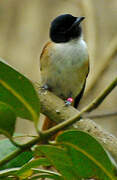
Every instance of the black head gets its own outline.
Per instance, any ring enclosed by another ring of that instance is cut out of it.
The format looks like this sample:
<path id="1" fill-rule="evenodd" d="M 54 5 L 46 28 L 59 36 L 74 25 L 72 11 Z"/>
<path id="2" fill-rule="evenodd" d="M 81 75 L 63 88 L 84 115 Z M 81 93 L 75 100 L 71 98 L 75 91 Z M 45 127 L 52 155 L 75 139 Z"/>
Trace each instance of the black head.
<path id="1" fill-rule="evenodd" d="M 57 17 L 52 21 L 50 29 L 50 37 L 53 42 L 58 43 L 67 42 L 71 39 L 73 39 L 77 38 L 81 36 L 82 30 L 80 25 L 81 21 L 85 18 L 83 17 L 75 17 L 69 14 L 63 14 L 65 15 L 61 15 Z"/>

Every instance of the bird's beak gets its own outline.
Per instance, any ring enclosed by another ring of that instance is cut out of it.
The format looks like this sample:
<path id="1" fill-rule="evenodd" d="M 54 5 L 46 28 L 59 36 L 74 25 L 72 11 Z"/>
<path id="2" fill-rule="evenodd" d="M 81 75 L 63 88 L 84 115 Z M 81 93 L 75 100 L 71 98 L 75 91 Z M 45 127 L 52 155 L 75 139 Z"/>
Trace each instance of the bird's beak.
<path id="1" fill-rule="evenodd" d="M 81 16 L 83 17 L 77 17 L 75 21 L 72 25 L 67 31 L 68 32 L 69 32 L 80 24 L 85 18 L 86 17 Z"/>
<path id="2" fill-rule="evenodd" d="M 81 16 L 83 17 L 77 17 L 76 21 L 74 22 L 68 31 L 72 31 L 70 30 L 72 29 L 80 24 L 85 18 L 86 17 Z"/>
<path id="3" fill-rule="evenodd" d="M 86 17 L 81 16 L 83 17 L 78 17 L 74 23 L 73 22 L 73 26 L 79 25 L 85 18 Z"/>

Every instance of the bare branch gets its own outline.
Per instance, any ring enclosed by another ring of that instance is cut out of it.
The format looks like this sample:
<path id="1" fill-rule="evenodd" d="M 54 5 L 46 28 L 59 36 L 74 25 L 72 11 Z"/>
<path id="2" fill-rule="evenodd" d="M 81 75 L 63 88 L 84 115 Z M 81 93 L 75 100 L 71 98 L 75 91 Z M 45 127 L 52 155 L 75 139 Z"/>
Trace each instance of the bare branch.
<path id="1" fill-rule="evenodd" d="M 95 113 L 91 114 L 87 113 L 84 115 L 83 114 L 83 118 L 92 118 L 90 119 L 94 118 L 92 119 L 103 118 L 108 118 L 113 116 L 117 116 L 117 112 L 105 112 L 101 113 L 97 113 L 93 114 Z"/>
<path id="2" fill-rule="evenodd" d="M 110 84 L 109 86 L 105 88 L 101 94 L 95 99 L 85 108 L 84 109 L 85 112 L 89 112 L 97 108 L 104 100 L 107 96 L 108 94 L 109 96 L 109 94 L 117 85 L 117 76 Z"/>

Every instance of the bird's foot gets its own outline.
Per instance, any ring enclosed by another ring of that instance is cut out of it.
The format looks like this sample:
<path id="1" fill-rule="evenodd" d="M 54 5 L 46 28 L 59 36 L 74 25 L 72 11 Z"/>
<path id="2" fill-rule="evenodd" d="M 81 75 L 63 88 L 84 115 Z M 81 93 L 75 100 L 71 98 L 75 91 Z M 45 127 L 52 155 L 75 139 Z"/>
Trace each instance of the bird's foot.
<path id="1" fill-rule="evenodd" d="M 47 84 L 44 85 L 40 88 L 43 90 L 48 90 L 49 88 Z"/>
<path id="2" fill-rule="evenodd" d="M 69 97 L 66 101 L 65 99 L 65 106 L 69 106 L 72 105 L 72 104 L 74 100 L 74 99 L 70 97 L 70 99 Z"/>
<path id="3" fill-rule="evenodd" d="M 41 92 L 45 94 L 46 94 L 48 89 L 49 89 L 48 85 L 44 84 L 46 85 L 41 86 Z"/>

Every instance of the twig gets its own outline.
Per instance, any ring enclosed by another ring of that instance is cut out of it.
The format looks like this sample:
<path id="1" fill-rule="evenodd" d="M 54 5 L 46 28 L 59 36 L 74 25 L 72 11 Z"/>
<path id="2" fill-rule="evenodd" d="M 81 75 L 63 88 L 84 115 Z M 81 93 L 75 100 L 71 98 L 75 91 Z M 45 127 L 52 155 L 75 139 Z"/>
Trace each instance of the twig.
<path id="1" fill-rule="evenodd" d="M 44 92 L 41 89 L 39 92 L 42 111 L 44 114 L 48 115 L 48 117 L 52 119 L 58 123 L 60 123 L 52 128 L 41 133 L 40 136 L 35 138 L 27 143 L 23 145 L 15 151 L 0 161 L 0 166 L 8 162 L 24 151 L 28 150 L 34 145 L 40 142 L 41 140 L 48 139 L 54 134 L 60 130 L 64 129 L 69 126 L 71 125 L 80 119 L 84 112 L 89 112 L 87 111 L 92 110 L 97 107 L 112 90 L 117 84 L 117 78 L 115 78 L 115 79 L 104 91 L 98 98 L 97 100 L 97 98 L 85 108 L 80 112 L 76 109 L 72 107 L 65 107 L 64 102 L 64 101 L 57 97 L 55 95 L 48 91 Z M 78 122 L 78 126 L 77 128 L 85 131 L 88 132 L 98 139 L 99 139 L 100 143 L 104 145 L 105 145 L 106 149 L 112 153 L 112 154 L 116 159 L 117 161 L 117 139 L 113 136 L 103 130 L 91 120 L 80 120 L 82 121 Z M 106 140 L 106 145 L 105 143 Z"/>
<path id="2" fill-rule="evenodd" d="M 86 112 L 89 112 L 93 110 L 99 106 L 110 92 L 117 86 L 117 76 L 107 88 L 105 88 L 105 89 L 101 94 L 88 105 L 88 107 L 84 108 L 85 113 Z"/>
<path id="3" fill-rule="evenodd" d="M 93 119 L 102 118 L 106 118 L 104 117 L 109 118 L 111 116 L 112 117 L 113 116 L 117 116 L 117 112 L 105 112 L 105 113 L 91 114 L 89 114 L 87 113 L 82 116 L 84 118 L 89 118 Z"/>
<path id="4" fill-rule="evenodd" d="M 105 52 L 105 53 L 101 60 L 101 65 L 100 69 L 95 75 L 91 81 L 91 82 L 88 87 L 85 94 L 85 97 L 89 95 L 87 94 L 93 89 L 95 85 L 103 74 L 105 70 L 106 68 L 107 70 L 107 68 L 112 60 L 113 60 L 113 58 L 117 52 L 117 36 L 115 37 L 114 37 L 109 46 Z"/>

